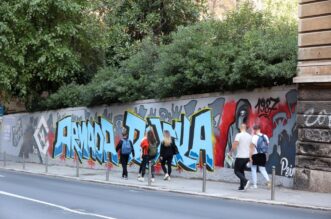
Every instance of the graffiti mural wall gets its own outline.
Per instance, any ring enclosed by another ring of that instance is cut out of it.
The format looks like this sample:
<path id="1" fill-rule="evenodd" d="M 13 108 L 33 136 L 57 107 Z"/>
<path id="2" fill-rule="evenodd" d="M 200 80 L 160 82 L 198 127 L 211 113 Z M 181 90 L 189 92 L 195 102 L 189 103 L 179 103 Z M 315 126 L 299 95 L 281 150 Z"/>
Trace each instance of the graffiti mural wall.
<path id="1" fill-rule="evenodd" d="M 24 156 L 31 161 L 43 163 L 46 152 L 57 162 L 70 162 L 77 159 L 82 162 L 86 162 L 92 167 L 108 163 L 115 166 L 119 165 L 119 157 L 114 148 L 121 137 L 122 126 L 129 130 L 129 138 L 133 141 L 136 156 L 130 158 L 133 164 L 140 164 L 140 143 L 147 128 L 151 127 L 155 132 L 158 142 L 163 140 L 162 131 L 169 130 L 179 149 L 179 153 L 173 158 L 173 164 L 179 172 L 195 172 L 200 168 L 201 159 L 206 161 L 207 169 L 212 172 L 221 168 L 229 168 L 224 159 L 226 154 L 231 148 L 234 137 L 239 131 L 238 127 L 243 122 L 247 123 L 250 128 L 256 123 L 260 124 L 263 132 L 269 136 L 270 140 L 269 157 L 267 167 L 269 172 L 272 165 L 276 165 L 276 174 L 288 177 L 292 177 L 294 173 L 295 153 L 295 143 L 297 139 L 295 107 L 297 102 L 297 90 L 293 87 L 276 87 L 272 89 L 262 89 L 249 92 L 240 92 L 228 94 L 207 94 L 183 97 L 179 99 L 173 98 L 161 101 L 157 100 L 150 100 L 140 101 L 129 104 L 102 106 L 91 108 L 72 108 L 27 114 L 4 115 L 1 130 L 1 150 L 11 155 L 20 157 Z"/>

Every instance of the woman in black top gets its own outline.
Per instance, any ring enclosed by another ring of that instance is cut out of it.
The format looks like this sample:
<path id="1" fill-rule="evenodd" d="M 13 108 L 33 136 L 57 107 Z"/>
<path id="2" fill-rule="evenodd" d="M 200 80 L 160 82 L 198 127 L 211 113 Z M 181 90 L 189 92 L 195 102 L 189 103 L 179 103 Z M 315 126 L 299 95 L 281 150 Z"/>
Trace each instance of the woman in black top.
<path id="1" fill-rule="evenodd" d="M 171 167 L 173 156 L 178 153 L 178 149 L 170 135 L 170 132 L 167 130 L 165 130 L 163 134 L 164 139 L 161 144 L 160 153 L 160 157 L 161 165 L 165 175 L 164 178 L 164 180 L 170 180 L 171 171 Z M 168 168 L 167 169 L 165 165 L 167 163 Z"/>

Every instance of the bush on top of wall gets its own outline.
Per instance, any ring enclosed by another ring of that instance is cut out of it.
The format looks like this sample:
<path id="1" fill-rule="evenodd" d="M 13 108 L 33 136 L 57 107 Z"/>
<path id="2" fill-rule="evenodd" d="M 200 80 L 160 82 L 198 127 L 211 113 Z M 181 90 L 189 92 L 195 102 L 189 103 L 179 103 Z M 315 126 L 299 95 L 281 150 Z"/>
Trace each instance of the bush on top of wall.
<path id="1" fill-rule="evenodd" d="M 184 27 L 179 27 L 177 31 L 171 33 L 167 43 L 158 44 L 151 38 L 147 37 L 143 39 L 137 52 L 115 67 L 106 67 L 97 72 L 94 78 L 89 84 L 83 85 L 70 84 L 60 88 L 58 92 L 39 102 L 35 109 L 52 109 L 61 107 L 86 106 L 131 101 L 139 99 L 168 97 L 207 92 L 244 89 L 252 89 L 258 87 L 266 87 L 291 83 L 296 71 L 297 43 L 297 27 L 295 22 L 290 22 L 275 17 L 267 12 L 255 11 L 251 5 L 245 3 L 241 8 L 228 14 L 227 19 L 222 21 L 206 20 Z"/>

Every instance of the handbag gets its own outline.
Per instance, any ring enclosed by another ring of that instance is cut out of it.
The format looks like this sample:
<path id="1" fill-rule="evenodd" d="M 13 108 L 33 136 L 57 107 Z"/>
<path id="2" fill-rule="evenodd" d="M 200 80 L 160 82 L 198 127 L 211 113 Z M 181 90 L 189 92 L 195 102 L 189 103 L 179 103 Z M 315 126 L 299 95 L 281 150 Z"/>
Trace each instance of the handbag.
<path id="1" fill-rule="evenodd" d="M 227 153 L 225 158 L 225 162 L 229 165 L 228 166 L 232 168 L 234 165 L 234 158 L 229 154 L 231 153 Z"/>

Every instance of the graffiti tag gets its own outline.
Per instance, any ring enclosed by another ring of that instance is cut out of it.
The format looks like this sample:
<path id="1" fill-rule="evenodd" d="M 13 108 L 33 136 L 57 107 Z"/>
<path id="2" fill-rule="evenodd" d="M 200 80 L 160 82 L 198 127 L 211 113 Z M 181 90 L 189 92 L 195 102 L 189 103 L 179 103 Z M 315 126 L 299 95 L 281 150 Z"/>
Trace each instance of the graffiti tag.
<path id="1" fill-rule="evenodd" d="M 206 152 L 204 157 L 208 170 L 213 170 L 214 168 L 213 141 L 212 143 L 213 133 L 212 126 L 213 122 L 211 110 L 208 108 L 201 110 L 191 116 L 191 121 L 182 113 L 179 120 L 172 120 L 172 124 L 162 120 L 158 117 L 147 117 L 147 122 L 141 117 L 131 112 L 125 112 L 123 124 L 129 131 L 129 139 L 133 140 L 133 145 L 135 150 L 140 150 L 140 143 L 144 135 L 143 135 L 146 129 L 146 124 L 153 127 L 155 135 L 160 143 L 163 139 L 163 131 L 167 129 L 175 140 L 175 142 L 178 147 L 179 153 L 174 157 L 173 164 L 179 166 L 188 171 L 196 171 L 200 156 L 200 151 L 202 150 Z M 140 157 L 137 152 L 134 161 L 140 163 Z"/>
<path id="2" fill-rule="evenodd" d="M 270 113 L 275 110 L 277 110 L 277 105 L 280 101 L 280 99 L 278 98 L 273 98 L 271 97 L 266 99 L 264 98 L 259 98 L 257 104 L 255 106 L 259 115 L 259 117 L 269 117 Z"/>
<path id="3" fill-rule="evenodd" d="M 97 160 L 101 165 L 101 163 L 109 161 L 117 165 L 118 165 L 118 158 L 115 150 L 114 137 L 113 125 L 107 119 L 99 117 L 99 121 L 97 122 L 90 121 L 80 122 L 80 123 L 72 121 L 72 117 L 68 116 L 57 122 L 56 139 L 54 143 L 53 157 L 59 157 L 65 149 L 65 158 L 74 158 L 75 152 L 80 161 L 83 159 L 88 159 Z"/>
<path id="4" fill-rule="evenodd" d="M 315 111 L 314 108 L 310 108 L 312 109 L 307 110 L 304 115 L 305 121 L 305 126 L 309 127 L 313 126 L 317 124 L 319 125 L 328 124 L 328 127 L 331 128 L 331 115 L 328 115 L 328 113 L 326 110 L 322 110 L 317 114 L 319 115 L 313 115 Z"/>
<path id="5" fill-rule="evenodd" d="M 308 140 L 318 142 L 324 142 L 331 143 L 331 130 L 323 129 L 302 129 L 302 131 L 304 134 L 304 138 L 306 138 Z"/>
<path id="6" fill-rule="evenodd" d="M 281 175 L 284 176 L 289 177 L 293 177 L 295 170 L 292 165 L 289 165 L 288 159 L 284 157 L 283 157 L 280 162 L 281 164 Z"/>
<path id="7" fill-rule="evenodd" d="M 13 132 L 12 138 L 13 146 L 16 147 L 18 146 L 23 137 L 23 131 L 22 120 L 20 119 L 19 118 L 16 124 L 12 129 L 12 134 Z"/>
<path id="8" fill-rule="evenodd" d="M 146 120 L 133 112 L 124 112 L 123 126 L 127 128 L 129 133 L 129 139 L 132 140 L 135 151 L 140 151 L 140 143 L 144 136 L 147 126 L 152 127 L 159 143 L 163 140 L 163 131 L 168 130 L 178 146 L 179 153 L 174 158 L 173 165 L 178 165 L 188 171 L 196 171 L 200 156 L 200 151 L 204 151 L 207 169 L 211 171 L 214 169 L 213 138 L 213 120 L 211 110 L 207 108 L 197 112 L 192 115 L 190 120 L 182 113 L 180 120 L 172 120 L 172 124 L 162 120 L 158 117 L 147 117 Z M 115 148 L 115 140 L 113 124 L 104 118 L 99 117 L 98 122 L 85 121 L 80 123 L 72 121 L 72 117 L 68 116 L 60 120 L 57 124 L 56 138 L 54 145 L 53 157 L 58 157 L 65 152 L 66 158 L 74 158 L 75 153 L 81 162 L 84 159 L 89 159 L 96 160 L 101 164 L 108 161 L 118 166 L 118 157 Z M 140 163 L 140 153 L 136 153 L 136 157 L 131 158 L 136 163 Z"/>

